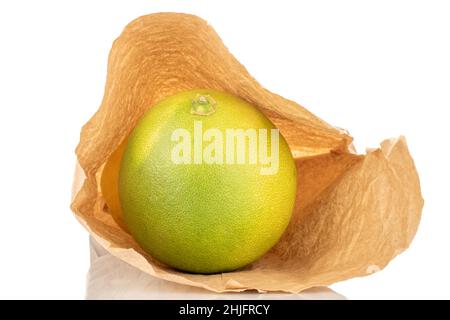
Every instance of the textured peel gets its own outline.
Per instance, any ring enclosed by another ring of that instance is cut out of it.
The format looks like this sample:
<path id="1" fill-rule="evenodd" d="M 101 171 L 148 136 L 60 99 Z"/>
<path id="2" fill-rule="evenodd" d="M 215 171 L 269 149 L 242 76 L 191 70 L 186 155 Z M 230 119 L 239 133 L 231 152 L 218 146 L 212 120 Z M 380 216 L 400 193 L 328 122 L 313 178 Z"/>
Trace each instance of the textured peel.
<path id="1" fill-rule="evenodd" d="M 103 101 L 99 109 L 82 129 L 80 142 L 76 151 L 80 166 L 76 180 L 71 208 L 93 237 L 112 254 L 145 272 L 160 278 L 219 292 L 248 290 L 299 292 L 310 287 L 321 286 L 352 277 L 366 275 L 382 268 L 396 255 L 408 247 L 417 229 L 423 204 L 418 176 L 404 138 L 383 141 L 381 148 L 364 155 L 357 155 L 351 152 L 351 136 L 323 121 L 301 106 L 266 90 L 251 77 L 246 70 L 228 51 L 216 33 L 204 20 L 191 15 L 168 13 L 161 13 L 140 17 L 129 24 L 114 43 L 109 56 L 108 73 Z M 298 171 L 298 190 L 296 208 L 289 227 L 277 245 L 259 261 L 239 271 L 213 275 L 197 275 L 179 272 L 159 263 L 146 254 L 127 233 L 122 230 L 104 210 L 104 203 L 98 186 L 104 163 L 126 137 L 146 110 L 166 96 L 194 88 L 210 88 L 225 91 L 238 96 L 260 108 L 281 131 L 295 157 Z"/>

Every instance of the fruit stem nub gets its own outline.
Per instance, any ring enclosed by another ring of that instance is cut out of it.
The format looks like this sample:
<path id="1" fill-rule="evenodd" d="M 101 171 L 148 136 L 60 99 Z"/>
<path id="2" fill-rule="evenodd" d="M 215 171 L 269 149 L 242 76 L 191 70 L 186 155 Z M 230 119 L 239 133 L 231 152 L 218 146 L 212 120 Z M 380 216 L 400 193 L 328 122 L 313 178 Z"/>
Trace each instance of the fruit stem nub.
<path id="1" fill-rule="evenodd" d="M 206 116 L 214 113 L 216 110 L 215 111 L 216 101 L 209 95 L 205 95 L 197 94 L 194 100 L 192 101 L 191 110 L 190 109 L 191 114 Z"/>

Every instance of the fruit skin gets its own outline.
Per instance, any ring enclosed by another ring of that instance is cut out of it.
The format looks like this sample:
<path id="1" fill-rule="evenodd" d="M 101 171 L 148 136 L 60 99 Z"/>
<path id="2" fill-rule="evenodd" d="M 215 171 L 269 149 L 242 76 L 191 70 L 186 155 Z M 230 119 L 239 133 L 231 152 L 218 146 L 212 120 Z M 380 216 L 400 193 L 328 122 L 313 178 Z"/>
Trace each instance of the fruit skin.
<path id="1" fill-rule="evenodd" d="M 244 266 L 258 259 L 278 241 L 289 222 L 294 205 L 296 192 L 296 167 L 287 143 L 280 134 L 279 147 L 279 172 L 274 175 L 260 175 L 260 166 L 247 164 L 234 165 L 204 164 L 176 165 L 171 160 L 171 133 L 178 128 L 186 128 L 192 135 L 194 120 L 201 120 L 204 128 L 218 128 L 222 130 L 229 128 L 275 128 L 273 124 L 257 109 L 243 100 L 228 94 L 207 89 L 201 89 L 180 93 L 165 99 L 150 109 L 139 122 L 130 136 L 121 165 L 119 187 L 124 219 L 129 230 L 141 247 L 153 257 L 177 269 L 195 273 L 213 273 L 231 271 Z M 207 116 L 191 114 L 192 101 L 199 95 L 208 95 L 216 101 L 216 112 Z"/>
<path id="2" fill-rule="evenodd" d="M 123 218 L 119 195 L 119 177 L 121 162 L 125 149 L 127 143 L 127 139 L 119 145 L 119 146 L 111 155 L 108 159 L 105 165 L 103 170 L 100 184 L 103 197 L 108 207 L 109 212 L 117 224 L 127 232 L 127 228 Z"/>

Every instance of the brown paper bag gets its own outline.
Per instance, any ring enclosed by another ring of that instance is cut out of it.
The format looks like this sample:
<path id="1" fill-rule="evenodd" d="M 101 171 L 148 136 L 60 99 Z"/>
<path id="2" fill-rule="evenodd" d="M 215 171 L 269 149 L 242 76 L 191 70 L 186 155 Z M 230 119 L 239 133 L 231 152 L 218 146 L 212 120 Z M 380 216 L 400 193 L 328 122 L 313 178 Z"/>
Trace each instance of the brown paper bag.
<path id="1" fill-rule="evenodd" d="M 80 222 L 99 243 L 113 255 L 146 273 L 162 279 L 219 292 L 249 290 L 298 292 L 316 286 L 325 286 L 344 279 L 366 275 L 381 269 L 393 258 L 408 247 L 417 230 L 423 204 L 417 172 L 403 137 L 382 142 L 380 149 L 372 150 L 365 155 L 357 155 L 352 151 L 351 138 L 347 133 L 328 124 L 301 106 L 268 91 L 260 86 L 228 51 L 214 30 L 203 20 L 189 14 L 161 13 L 141 17 L 130 23 L 114 43 L 109 57 L 108 74 L 103 101 L 98 111 L 82 129 L 80 142 L 76 151 L 84 175 L 79 178 L 80 189 L 75 191 L 71 207 Z M 209 88 L 221 90 L 239 96 L 256 106 L 272 120 L 286 139 L 295 158 L 298 171 L 298 195 L 292 220 L 278 244 L 258 261 L 238 271 L 211 275 L 188 274 L 173 269 L 160 263 L 144 252 L 129 234 L 120 229 L 107 212 L 99 187 L 103 165 L 111 154 L 127 136 L 147 109 L 168 95 L 195 88 Z"/>

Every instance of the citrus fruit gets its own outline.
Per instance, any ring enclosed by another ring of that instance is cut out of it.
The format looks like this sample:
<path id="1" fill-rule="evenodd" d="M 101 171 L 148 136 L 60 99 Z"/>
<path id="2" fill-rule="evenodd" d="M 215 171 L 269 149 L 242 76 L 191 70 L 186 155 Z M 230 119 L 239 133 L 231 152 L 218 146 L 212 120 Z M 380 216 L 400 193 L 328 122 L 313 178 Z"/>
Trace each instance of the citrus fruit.
<path id="1" fill-rule="evenodd" d="M 117 224 L 121 227 L 126 230 L 126 226 L 123 220 L 122 215 L 122 211 L 120 202 L 119 197 L 119 175 L 121 162 L 122 158 L 126 145 L 127 141 L 125 140 L 111 155 L 107 161 L 105 165 L 103 170 L 100 184 L 103 197 L 108 207 L 109 212 Z"/>
<path id="2" fill-rule="evenodd" d="M 167 98 L 153 106 L 141 119 L 130 135 L 121 164 L 119 183 L 120 199 L 124 220 L 131 234 L 144 250 L 159 261 L 178 269 L 195 273 L 214 273 L 234 270 L 255 261 L 270 249 L 279 239 L 289 222 L 294 205 L 296 190 L 296 167 L 288 145 L 273 124 L 255 107 L 243 100 L 230 94 L 206 89 L 200 89 L 180 93 Z"/>

